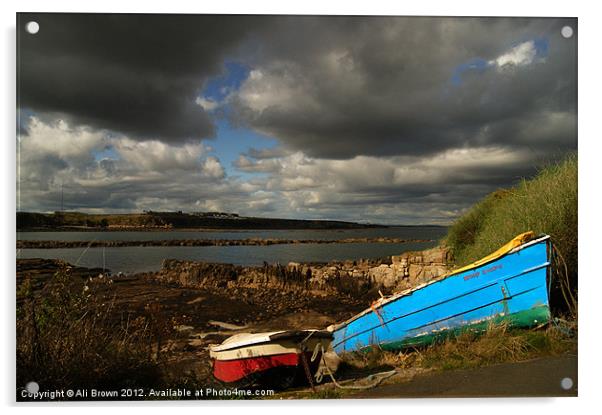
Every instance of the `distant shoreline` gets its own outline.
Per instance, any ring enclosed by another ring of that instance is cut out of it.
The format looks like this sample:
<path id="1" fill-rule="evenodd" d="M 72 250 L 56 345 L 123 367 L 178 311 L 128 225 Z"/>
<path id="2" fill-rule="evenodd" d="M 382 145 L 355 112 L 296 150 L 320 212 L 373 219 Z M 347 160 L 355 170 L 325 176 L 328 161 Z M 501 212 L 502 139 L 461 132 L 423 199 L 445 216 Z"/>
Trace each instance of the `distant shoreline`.
<path id="1" fill-rule="evenodd" d="M 159 233 L 164 232 L 205 232 L 209 233 L 214 232 L 242 232 L 265 231 L 307 230 L 325 231 L 338 231 L 379 228 L 383 229 L 390 228 L 447 228 L 447 225 L 427 224 L 421 224 L 417 225 L 368 225 L 355 227 L 339 228 L 302 228 L 298 227 L 278 228 L 193 228 L 154 228 L 146 227 L 110 228 L 80 227 L 76 226 L 60 227 L 51 227 L 17 228 L 16 231 L 20 233 L 35 232 L 155 232 Z"/>
<path id="2" fill-rule="evenodd" d="M 17 212 L 16 223 L 18 231 L 95 231 L 137 231 L 144 230 L 163 231 L 175 229 L 217 229 L 221 230 L 226 229 L 264 229 L 268 230 L 283 229 L 349 229 L 382 228 L 387 226 L 375 224 L 366 224 L 334 220 L 291 219 L 254 217 L 241 216 L 233 213 L 211 212 L 186 213 L 181 211 L 171 212 L 160 212 L 148 211 L 140 213 L 118 214 L 90 214 L 79 212 L 71 212 L 61 211 L 52 213 L 22 212 Z"/>
<path id="3" fill-rule="evenodd" d="M 328 230 L 367 229 L 401 227 L 443 227 L 439 225 L 386 225 L 333 220 L 295 219 L 270 218 L 241 216 L 233 213 L 215 212 L 205 212 L 187 213 L 179 211 L 173 212 L 158 212 L 148 211 L 140 213 L 118 214 L 91 214 L 79 212 L 60 211 L 52 213 L 22 212 L 17 212 L 16 218 L 17 232 L 98 232 L 157 231 L 161 232 L 170 231 L 234 231 L 257 230 Z"/>
<path id="4" fill-rule="evenodd" d="M 53 240 L 49 241 L 39 240 L 17 240 L 17 249 L 54 249 L 96 247 L 128 247 L 135 246 L 139 247 L 162 246 L 262 246 L 292 244 L 342 244 L 365 243 L 396 243 L 394 244 L 425 242 L 433 242 L 433 239 L 409 239 L 382 237 L 376 237 L 374 238 L 356 238 L 334 239 L 286 239 L 266 238 L 230 239 L 190 239 L 156 240 L 130 241 L 126 240 L 108 241 L 97 240 L 87 241 L 63 241 Z"/>

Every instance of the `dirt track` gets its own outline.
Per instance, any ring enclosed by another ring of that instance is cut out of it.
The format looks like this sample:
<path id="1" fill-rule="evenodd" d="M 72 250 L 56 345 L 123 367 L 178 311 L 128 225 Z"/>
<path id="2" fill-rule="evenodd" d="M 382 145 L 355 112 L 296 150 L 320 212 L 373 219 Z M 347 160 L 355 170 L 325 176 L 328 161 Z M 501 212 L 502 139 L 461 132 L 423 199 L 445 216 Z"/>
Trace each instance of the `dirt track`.
<path id="1" fill-rule="evenodd" d="M 567 355 L 566 356 L 542 358 L 518 363 L 507 363 L 482 368 L 451 371 L 433 372 L 417 376 L 408 382 L 384 385 L 350 396 L 350 398 L 412 398 L 461 397 L 536 397 L 577 396 L 577 355 Z M 572 379 L 573 385 L 569 390 L 562 389 L 561 380 L 568 377 Z"/>

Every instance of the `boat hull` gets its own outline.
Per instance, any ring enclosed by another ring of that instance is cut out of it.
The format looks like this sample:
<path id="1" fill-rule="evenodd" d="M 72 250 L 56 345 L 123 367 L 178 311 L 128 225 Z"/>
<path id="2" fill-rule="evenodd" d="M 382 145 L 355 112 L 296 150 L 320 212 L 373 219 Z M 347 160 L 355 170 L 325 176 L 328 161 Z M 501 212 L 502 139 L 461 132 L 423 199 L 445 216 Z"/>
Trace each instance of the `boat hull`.
<path id="1" fill-rule="evenodd" d="M 302 353 L 287 353 L 277 355 L 253 357 L 252 358 L 229 360 L 214 360 L 213 369 L 213 373 L 215 378 L 223 382 L 228 383 L 269 386 L 280 388 L 286 388 L 306 380 L 307 375 L 305 372 Z M 321 355 L 319 352 L 314 361 L 311 361 L 312 352 L 305 352 L 304 357 L 307 363 L 310 376 L 314 376 L 319 366 Z"/>
<path id="2" fill-rule="evenodd" d="M 546 323 L 551 317 L 549 306 L 548 287 L 549 260 L 550 250 L 549 238 L 545 237 L 525 244 L 494 260 L 449 276 L 393 297 L 347 321 L 335 327 L 333 331 L 333 347 L 336 353 L 354 352 L 377 346 L 385 350 L 395 350 L 428 344 L 440 338 L 466 330 L 482 331 L 493 322 L 497 323 L 505 321 L 514 326 L 526 327 Z"/>
<path id="3" fill-rule="evenodd" d="M 228 338 L 220 345 L 210 346 L 210 355 L 213 359 L 213 376 L 221 382 L 241 385 L 270 387 L 276 389 L 286 388 L 295 384 L 308 383 L 308 376 L 313 377 L 319 368 L 322 352 L 329 347 L 333 335 L 327 331 L 305 330 L 291 330 L 267 333 L 242 333 Z"/>

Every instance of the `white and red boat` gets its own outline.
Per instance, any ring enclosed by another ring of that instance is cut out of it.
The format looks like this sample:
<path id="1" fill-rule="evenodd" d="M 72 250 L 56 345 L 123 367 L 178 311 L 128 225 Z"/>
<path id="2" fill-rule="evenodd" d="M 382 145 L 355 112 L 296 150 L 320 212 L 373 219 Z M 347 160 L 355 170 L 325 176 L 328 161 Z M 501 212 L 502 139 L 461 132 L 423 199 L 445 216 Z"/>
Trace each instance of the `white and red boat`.
<path id="1" fill-rule="evenodd" d="M 314 376 L 320 364 L 321 356 L 321 351 L 327 349 L 332 339 L 332 332 L 316 330 L 292 330 L 261 333 L 243 333 L 232 336 L 219 345 L 210 345 L 210 355 L 213 360 L 213 374 L 216 379 L 226 383 L 235 383 L 253 385 L 271 386 L 275 388 L 286 388 Z"/>

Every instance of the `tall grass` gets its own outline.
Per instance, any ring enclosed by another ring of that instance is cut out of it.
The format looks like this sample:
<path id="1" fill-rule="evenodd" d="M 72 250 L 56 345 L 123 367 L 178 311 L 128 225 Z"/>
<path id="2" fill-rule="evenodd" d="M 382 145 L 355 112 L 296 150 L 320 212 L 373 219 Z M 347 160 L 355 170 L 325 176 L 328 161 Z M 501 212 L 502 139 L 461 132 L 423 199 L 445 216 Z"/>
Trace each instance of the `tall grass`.
<path id="1" fill-rule="evenodd" d="M 515 187 L 494 192 L 486 197 L 452 225 L 444 242 L 451 248 L 457 266 L 466 265 L 494 251 L 518 234 L 531 230 L 537 234 L 544 233 L 550 235 L 554 244 L 566 264 L 570 288 L 575 294 L 577 289 L 577 187 L 578 165 L 577 154 L 571 154 L 562 161 L 543 168 L 533 179 L 523 180 Z"/>
<path id="2" fill-rule="evenodd" d="M 483 332 L 476 332 L 468 330 L 441 340 L 425 347 L 397 352 L 384 351 L 375 347 L 365 353 L 351 353 L 343 356 L 343 370 L 387 368 L 449 370 L 481 367 L 499 363 L 518 362 L 544 356 L 557 356 L 577 350 L 577 332 L 576 323 L 562 322 L 548 327 L 528 330 L 512 328 L 506 323 L 492 324 Z"/>
<path id="3" fill-rule="evenodd" d="M 141 317 L 132 321 L 114 322 L 111 299 L 101 293 L 109 282 L 85 282 L 72 275 L 67 267 L 56 273 L 39 292 L 33 290 L 29 280 L 25 280 L 17 291 L 17 387 L 23 387 L 28 381 L 36 381 L 42 389 L 69 389 L 80 388 L 113 389 L 133 387 L 140 388 L 160 385 L 163 381 L 163 375 L 160 369 L 157 339 L 157 325 L 152 319 Z"/>
<path id="4" fill-rule="evenodd" d="M 420 357 L 421 367 L 443 370 L 448 370 L 479 367 L 506 362 L 517 362 L 543 356 L 556 356 L 576 350 L 576 338 L 574 332 L 570 334 L 554 326 L 549 327 L 544 330 L 532 330 L 510 329 L 508 324 L 491 325 L 484 334 L 475 333 L 467 331 L 440 344 L 433 345 L 426 349 Z"/>

